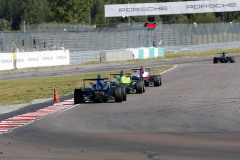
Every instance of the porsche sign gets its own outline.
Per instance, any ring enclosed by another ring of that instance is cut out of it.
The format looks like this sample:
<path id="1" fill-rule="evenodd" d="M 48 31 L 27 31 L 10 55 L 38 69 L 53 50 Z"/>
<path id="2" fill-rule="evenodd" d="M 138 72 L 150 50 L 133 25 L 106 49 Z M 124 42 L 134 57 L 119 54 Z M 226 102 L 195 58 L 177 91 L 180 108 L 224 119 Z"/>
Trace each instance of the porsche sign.
<path id="1" fill-rule="evenodd" d="M 117 17 L 136 16 L 159 15 L 181 14 L 203 13 L 214 12 L 225 12 L 240 11 L 240 1 L 238 0 L 210 0 L 208 1 L 192 1 L 176 2 L 154 3 L 145 3 L 129 4 L 107 5 L 105 5 L 105 17 Z"/>

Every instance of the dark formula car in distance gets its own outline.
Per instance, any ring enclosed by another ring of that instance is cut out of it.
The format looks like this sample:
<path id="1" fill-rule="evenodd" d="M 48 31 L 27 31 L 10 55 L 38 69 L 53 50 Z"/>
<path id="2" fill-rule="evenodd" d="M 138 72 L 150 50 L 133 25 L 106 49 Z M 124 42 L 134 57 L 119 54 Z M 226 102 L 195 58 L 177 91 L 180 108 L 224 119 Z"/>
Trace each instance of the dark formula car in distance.
<path id="1" fill-rule="evenodd" d="M 227 62 L 234 63 L 235 63 L 235 57 L 233 56 L 229 56 L 224 52 L 222 53 L 217 53 L 222 55 L 218 57 L 214 57 L 213 59 L 213 63 L 219 63 L 217 62 L 225 63 L 229 63 Z"/>
<path id="2" fill-rule="evenodd" d="M 77 104 L 87 102 L 92 102 L 90 101 L 97 103 L 102 102 L 106 102 L 110 100 L 115 100 L 115 102 L 122 102 L 123 100 L 123 94 L 124 94 L 121 87 L 116 86 L 112 86 L 109 81 L 109 78 L 102 78 L 100 77 L 102 76 L 98 75 L 97 79 L 85 79 L 83 80 L 84 88 L 76 89 L 75 88 L 74 95 L 74 103 Z M 96 83 L 90 83 L 91 87 L 88 87 L 88 89 L 85 85 L 86 81 L 96 81 Z"/>
<path id="3" fill-rule="evenodd" d="M 146 68 L 144 69 L 142 65 L 140 68 L 141 69 L 131 69 L 136 72 L 136 75 L 131 78 L 134 79 L 140 79 L 144 80 L 145 87 L 146 86 L 152 85 L 157 87 L 162 85 L 161 76 L 159 75 L 153 75 L 151 74 L 151 70 L 150 68 Z M 137 72 L 138 71 L 140 72 Z"/>

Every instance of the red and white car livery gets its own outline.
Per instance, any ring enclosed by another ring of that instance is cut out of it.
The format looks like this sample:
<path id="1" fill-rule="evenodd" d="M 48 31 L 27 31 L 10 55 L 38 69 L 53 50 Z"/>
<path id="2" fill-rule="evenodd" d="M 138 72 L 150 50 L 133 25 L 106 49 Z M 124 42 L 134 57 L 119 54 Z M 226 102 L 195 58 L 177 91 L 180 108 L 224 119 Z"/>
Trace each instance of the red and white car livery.
<path id="1" fill-rule="evenodd" d="M 144 69 L 142 65 L 140 68 L 141 69 L 133 69 L 131 70 L 135 71 L 135 75 L 131 78 L 134 79 L 139 79 L 137 80 L 141 79 L 144 80 L 145 86 L 153 85 L 154 86 L 161 86 L 162 82 L 161 81 L 161 77 L 160 73 L 159 75 L 151 75 L 151 70 L 150 68 L 146 68 Z"/>

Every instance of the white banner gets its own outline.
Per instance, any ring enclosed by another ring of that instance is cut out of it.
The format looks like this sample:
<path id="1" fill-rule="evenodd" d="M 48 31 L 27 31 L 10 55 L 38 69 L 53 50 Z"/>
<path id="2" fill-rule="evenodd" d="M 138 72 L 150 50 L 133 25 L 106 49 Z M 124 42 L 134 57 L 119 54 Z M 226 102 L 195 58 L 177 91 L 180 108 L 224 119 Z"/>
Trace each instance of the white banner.
<path id="1" fill-rule="evenodd" d="M 240 0 L 210 0 L 206 1 L 194 1 L 176 2 L 154 3 L 146 3 L 128 4 L 106 5 L 105 6 L 105 17 L 117 17 L 138 16 L 159 15 L 181 14 L 203 13 L 214 12 L 227 12 L 240 11 Z"/>
<path id="2" fill-rule="evenodd" d="M 0 53 L 0 70 L 6 70 L 13 69 L 13 54 L 5 53 Z"/>
<path id="3" fill-rule="evenodd" d="M 56 50 L 52 51 L 46 51 L 26 52 L 22 52 L 16 53 L 17 59 L 17 68 L 26 68 L 39 67 L 50 66 L 65 65 L 69 65 L 70 63 L 69 50 Z M 14 68 L 13 61 L 13 53 L 0 53 L 0 70 L 10 70 Z"/>

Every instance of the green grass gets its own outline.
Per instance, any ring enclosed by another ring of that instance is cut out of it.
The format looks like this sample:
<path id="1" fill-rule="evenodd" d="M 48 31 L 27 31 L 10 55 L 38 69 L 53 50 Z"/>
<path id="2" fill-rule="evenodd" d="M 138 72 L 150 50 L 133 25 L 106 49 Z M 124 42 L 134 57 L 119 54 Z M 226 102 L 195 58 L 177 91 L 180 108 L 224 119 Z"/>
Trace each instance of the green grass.
<path id="1" fill-rule="evenodd" d="M 152 61 L 168 59 L 174 59 L 190 57 L 200 57 L 212 55 L 216 55 L 218 53 L 222 53 L 223 51 L 227 53 L 240 53 L 240 48 L 234 48 L 232 49 L 219 49 L 207 51 L 191 52 L 186 52 L 170 53 L 166 53 L 164 54 L 164 58 L 162 57 L 153 58 L 145 59 L 139 59 L 129 60 L 129 62 L 137 62 Z"/>
<path id="2" fill-rule="evenodd" d="M 231 49 L 219 49 L 207 51 L 192 52 L 188 52 L 174 53 L 165 53 L 165 58 L 173 58 L 186 57 L 186 56 L 190 57 L 201 56 L 214 55 L 218 53 L 222 53 L 223 51 L 227 53 L 240 53 L 240 48 L 235 48 Z M 161 57 L 160 59 L 162 59 Z"/>
<path id="3" fill-rule="evenodd" d="M 48 98 L 53 98 L 54 92 L 54 88 L 56 88 L 58 93 L 59 97 L 64 96 L 64 95 L 73 93 L 74 89 L 77 88 L 83 87 L 83 79 L 92 78 L 96 78 L 98 74 L 100 74 L 103 78 L 107 77 L 108 79 L 110 73 L 119 73 L 120 71 L 115 72 L 101 73 L 96 74 L 88 74 L 71 76 L 59 77 L 37 78 L 39 79 L 25 79 L 19 80 L 1 81 L 0 84 L 0 106 L 6 105 L 17 104 L 22 104 L 29 103 L 33 100 L 35 99 Z M 156 74 L 169 69 L 173 67 L 174 66 L 163 66 L 165 67 L 160 67 L 152 68 L 152 73 Z M 130 72 L 130 70 L 126 70 L 125 72 Z"/>

